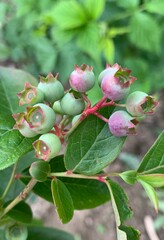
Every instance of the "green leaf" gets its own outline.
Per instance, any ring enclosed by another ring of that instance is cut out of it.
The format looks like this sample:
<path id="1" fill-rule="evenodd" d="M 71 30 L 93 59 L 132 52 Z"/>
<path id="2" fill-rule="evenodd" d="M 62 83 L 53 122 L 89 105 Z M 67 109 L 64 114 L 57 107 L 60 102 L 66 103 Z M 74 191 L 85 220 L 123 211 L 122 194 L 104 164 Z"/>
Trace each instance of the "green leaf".
<path id="1" fill-rule="evenodd" d="M 164 174 L 148 174 L 146 175 L 138 175 L 137 178 L 138 179 L 142 180 L 147 183 L 151 185 L 151 186 L 156 188 L 157 187 L 163 187 L 164 185 Z"/>
<path id="2" fill-rule="evenodd" d="M 35 85 L 37 84 L 37 80 L 31 75 L 21 70 L 12 68 L 0 67 L 0 113 L 3 113 L 10 114 L 22 111 L 26 110 L 25 109 L 25 107 L 19 107 L 17 93 L 23 90 L 24 86 L 24 83 L 28 81 L 29 82 L 33 85 Z"/>
<path id="3" fill-rule="evenodd" d="M 164 1 L 162 0 L 154 0 L 147 2 L 145 5 L 146 10 L 152 13 L 156 13 L 159 14 L 164 15 Z"/>
<path id="4" fill-rule="evenodd" d="M 140 183 L 143 187 L 144 188 L 147 195 L 154 206 L 155 210 L 158 212 L 159 205 L 158 200 L 157 194 L 156 193 L 154 189 L 151 185 L 140 179 L 137 181 L 140 182 Z"/>
<path id="5" fill-rule="evenodd" d="M 108 63 L 112 64 L 114 63 L 115 53 L 115 48 L 114 41 L 112 39 L 106 38 L 104 40 L 103 38 L 101 45 L 105 59 Z"/>
<path id="6" fill-rule="evenodd" d="M 103 169 L 109 164 L 116 159 L 122 148 L 125 139 L 124 137 L 120 138 L 116 137 L 111 134 L 107 125 L 101 120 L 94 116 L 89 116 L 80 124 L 70 136 L 68 140 L 68 143 L 65 155 L 65 165 L 67 170 L 72 170 L 72 171 L 88 175 L 92 175 L 98 173 Z M 80 140 L 79 138 L 80 135 Z"/>
<path id="7" fill-rule="evenodd" d="M 0 43 L 0 54 L 1 52 L 0 57 L 0 61 L 5 61 L 9 58 L 10 54 L 9 46 L 8 48 L 5 43 L 1 42 Z M 0 7 L 1 9 L 1 5 Z M 1 17 L 1 13 L 0 15 Z"/>
<path id="8" fill-rule="evenodd" d="M 127 0 L 121 1 L 123 0 L 116 0 L 118 6 L 123 8 L 127 8 L 126 9 L 138 7 L 140 1 L 138 0 L 130 0 L 132 1 Z"/>
<path id="9" fill-rule="evenodd" d="M 95 5 L 95 0 L 83 0 L 82 3 L 87 12 L 88 17 L 95 20 L 99 18 L 104 10 L 105 6 L 105 4 L 106 0 L 97 0 Z"/>
<path id="10" fill-rule="evenodd" d="M 160 51 L 161 31 L 159 25 L 159 23 L 151 16 L 145 13 L 140 13 L 135 13 L 132 17 L 130 23 L 130 31 L 129 36 L 131 41 L 135 46 L 147 51 L 149 51 L 152 53 L 158 53 L 158 55 Z M 151 29 L 150 27 L 151 25 Z M 152 30 L 153 28 L 153 32 Z"/>
<path id="11" fill-rule="evenodd" d="M 100 52 L 98 46 L 100 38 L 99 33 L 99 31 L 97 23 L 93 22 L 90 22 L 82 28 L 78 33 L 77 40 L 77 44 L 79 48 L 90 56 L 96 61 L 98 61 Z"/>
<path id="12" fill-rule="evenodd" d="M 1 136 L 8 131 L 10 131 L 13 127 L 15 123 L 15 121 L 11 115 L 9 114 L 0 114 L 0 136 Z"/>
<path id="13" fill-rule="evenodd" d="M 67 188 L 63 182 L 58 179 L 54 179 L 53 181 L 52 179 L 51 185 L 52 195 L 54 203 L 55 204 L 58 215 L 63 224 L 68 222 L 72 219 L 74 210 L 73 201 L 69 192 Z"/>
<path id="14" fill-rule="evenodd" d="M 127 197 L 122 187 L 118 184 L 117 183 L 110 180 L 107 180 L 107 185 L 110 192 L 111 198 L 112 203 L 116 217 L 117 222 L 117 226 L 119 226 L 132 216 L 132 212 L 129 206 L 128 198 Z"/>
<path id="15" fill-rule="evenodd" d="M 7 213 L 7 216 L 9 216 L 15 220 L 26 224 L 31 222 L 32 220 L 32 213 L 31 209 L 29 205 L 23 201 L 19 203 L 14 207 Z"/>
<path id="16" fill-rule="evenodd" d="M 27 240 L 37 240 L 35 239 L 44 240 L 74 240 L 74 238 L 71 234 L 61 230 L 53 228 L 43 227 L 28 227 L 28 236 Z"/>
<path id="17" fill-rule="evenodd" d="M 136 180 L 136 178 L 137 172 L 134 170 L 128 170 L 130 171 L 126 171 L 118 175 L 125 181 L 125 182 L 131 185 L 135 184 Z"/>
<path id="18" fill-rule="evenodd" d="M 13 123 L 11 115 L 9 115 L 6 121 L 6 123 L 2 121 L 5 117 L 7 115 L 1 115 L 0 120 L 0 134 L 1 132 L 0 141 L 0 157 L 1 155 L 0 162 L 0 170 L 4 169 L 10 166 L 16 162 L 18 161 L 18 159 L 33 149 L 32 144 L 36 138 L 26 138 L 21 135 L 18 130 L 11 129 L 10 127 Z M 1 124 L 2 122 L 2 126 Z"/>
<path id="19" fill-rule="evenodd" d="M 109 192 L 105 184 L 99 181 L 95 180 L 82 179 L 70 178 L 62 177 L 64 178 L 58 178 L 64 183 L 71 195 L 73 202 L 74 208 L 80 210 L 85 209 L 89 209 L 94 208 L 105 203 L 106 202 L 110 200 Z M 33 190 L 35 193 L 48 201 L 53 202 L 52 198 L 51 189 L 51 183 L 49 179 L 48 181 L 41 183 L 37 183 Z M 66 170 L 64 166 L 63 157 L 64 156 L 58 156 L 50 161 L 51 169 L 52 172 L 65 172 Z M 29 180 L 28 176 L 27 178 L 22 178 L 21 180 L 26 184 L 27 184 Z"/>
<path id="20" fill-rule="evenodd" d="M 37 38 L 33 38 L 31 42 L 31 47 L 33 47 L 35 52 L 35 55 L 37 62 L 39 65 L 43 73 L 47 74 L 49 72 L 53 70 L 56 63 L 57 57 L 57 51 L 55 51 L 55 48 L 50 40 L 46 38 L 42 37 L 38 38 L 37 36 Z"/>
<path id="21" fill-rule="evenodd" d="M 157 139 L 149 150 L 144 157 L 138 169 L 138 173 L 147 174 L 153 174 L 155 173 L 164 174 L 164 132 L 163 130 Z"/>
<path id="22" fill-rule="evenodd" d="M 8 6 L 7 3 L 3 2 L 1 2 L 0 5 L 0 21 L 2 25 L 3 21 L 4 23 L 6 19 L 5 20 L 6 16 L 5 17 L 7 10 Z"/>
<path id="23" fill-rule="evenodd" d="M 63 30 L 76 28 L 81 26 L 85 24 L 86 22 L 86 16 L 84 11 L 80 4 L 77 1 L 73 0 L 65 0 L 63 1 L 59 1 L 55 6 L 53 10 L 54 15 L 54 19 L 57 25 Z"/>
<path id="24" fill-rule="evenodd" d="M 127 240 L 139 240 L 140 238 L 140 232 L 132 227 L 127 226 L 123 225 L 122 225 L 118 228 L 121 230 L 125 232 L 126 232 L 127 238 Z"/>
<path id="25" fill-rule="evenodd" d="M 124 221 L 128 219 L 132 216 L 132 212 L 128 205 L 128 199 L 124 191 L 121 187 L 121 186 L 117 184 L 117 183 L 110 180 L 107 180 L 106 183 L 108 187 L 111 197 L 112 204 L 115 216 L 116 221 L 117 233 L 117 240 L 129 240 L 133 239 L 134 240 L 138 240 L 139 238 L 139 234 L 136 233 L 138 233 L 137 230 L 130 228 L 132 227 L 123 226 Z M 132 236 L 135 238 L 130 238 Z"/>

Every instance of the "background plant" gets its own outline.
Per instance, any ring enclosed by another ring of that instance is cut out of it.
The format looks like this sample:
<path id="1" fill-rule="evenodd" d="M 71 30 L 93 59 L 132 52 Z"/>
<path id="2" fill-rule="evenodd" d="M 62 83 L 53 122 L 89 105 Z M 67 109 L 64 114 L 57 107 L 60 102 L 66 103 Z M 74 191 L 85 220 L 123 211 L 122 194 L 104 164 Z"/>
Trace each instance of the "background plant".
<path id="1" fill-rule="evenodd" d="M 29 71 L 37 77 L 38 72 L 41 74 L 47 74 L 47 72 L 57 69 L 61 75 L 61 82 L 67 83 L 67 73 L 71 71 L 72 67 L 75 62 L 79 65 L 85 62 L 93 66 L 97 73 L 101 70 L 106 62 L 112 63 L 117 62 L 132 70 L 137 78 L 140 79 L 140 89 L 148 92 L 157 90 L 163 88 L 163 81 L 160 79 L 163 74 L 163 38 L 164 20 L 163 16 L 164 8 L 164 4 L 162 0 L 145 0 L 141 1 L 137 0 L 132 1 L 108 0 L 99 0 L 95 5 L 93 0 L 73 0 L 61 1 L 57 0 L 39 1 L 37 3 L 33 0 L 23 1 L 19 0 L 1 1 L 1 28 L 0 33 L 1 43 L 0 47 L 1 55 L 1 61 L 8 60 Z"/>

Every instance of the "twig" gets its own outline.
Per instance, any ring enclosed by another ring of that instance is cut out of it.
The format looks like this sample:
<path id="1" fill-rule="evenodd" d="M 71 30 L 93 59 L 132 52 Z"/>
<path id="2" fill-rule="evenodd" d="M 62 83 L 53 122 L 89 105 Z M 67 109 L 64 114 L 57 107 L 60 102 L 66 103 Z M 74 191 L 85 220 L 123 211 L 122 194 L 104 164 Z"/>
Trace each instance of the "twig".
<path id="1" fill-rule="evenodd" d="M 151 240 L 160 240 L 155 231 L 152 218 L 150 217 L 152 216 L 147 215 L 146 217 L 145 215 L 144 221 L 145 227 L 148 235 L 150 239 Z"/>

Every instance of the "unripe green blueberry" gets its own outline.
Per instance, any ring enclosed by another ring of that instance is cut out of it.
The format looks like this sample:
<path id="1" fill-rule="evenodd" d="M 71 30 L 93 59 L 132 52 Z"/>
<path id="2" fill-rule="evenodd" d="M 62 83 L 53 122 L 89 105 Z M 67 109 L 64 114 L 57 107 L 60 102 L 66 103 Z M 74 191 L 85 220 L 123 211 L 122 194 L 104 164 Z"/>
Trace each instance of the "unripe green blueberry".
<path id="1" fill-rule="evenodd" d="M 6 227 L 5 232 L 5 236 L 6 240 L 26 240 L 28 236 L 28 232 L 27 227 L 21 224 L 16 223 L 10 226 Z"/>
<path id="2" fill-rule="evenodd" d="M 36 132 L 31 128 L 30 127 L 26 120 L 25 119 L 25 113 L 16 113 L 18 114 L 14 114 L 12 115 L 16 122 L 16 123 L 13 128 L 16 129 L 18 129 L 21 134 L 25 137 L 30 138 L 38 135 L 38 133 Z"/>
<path id="3" fill-rule="evenodd" d="M 108 121 L 108 125 L 110 130 L 112 134 L 118 137 L 126 136 L 135 134 L 136 132 L 136 126 L 138 123 L 138 121 L 132 117 L 125 111 L 120 110 L 113 113 L 110 117 Z"/>
<path id="4" fill-rule="evenodd" d="M 53 158 L 60 152 L 61 148 L 61 144 L 60 140 L 55 134 L 51 133 L 48 133 L 41 135 L 39 139 L 34 142 L 33 145 L 35 150 L 35 154 L 37 158 L 42 159 L 46 161 L 47 161 Z"/>
<path id="5" fill-rule="evenodd" d="M 43 102 L 44 96 L 43 92 L 30 84 L 31 83 L 27 82 L 25 84 L 24 90 L 21 92 L 17 93 L 17 94 L 20 100 L 19 103 L 20 107 L 21 106 L 25 104 L 35 104 L 41 102 Z"/>
<path id="6" fill-rule="evenodd" d="M 61 107 L 64 113 L 68 115 L 74 116 L 79 114 L 82 113 L 85 107 L 85 104 L 83 100 L 81 99 L 76 99 L 72 93 L 66 93 L 64 97 L 61 100 Z"/>
<path id="7" fill-rule="evenodd" d="M 64 115 L 65 114 L 61 107 L 61 101 L 59 100 L 57 101 L 55 101 L 52 107 L 55 112 L 61 115 Z"/>
<path id="8" fill-rule="evenodd" d="M 91 67 L 87 65 L 84 64 L 79 67 L 80 66 L 75 65 L 74 70 L 71 74 L 70 77 L 69 81 L 70 85 L 75 91 L 82 92 L 86 92 L 91 89 L 92 89 L 95 83 L 95 77 L 93 71 L 93 67 Z"/>
<path id="9" fill-rule="evenodd" d="M 110 68 L 114 68 L 114 70 L 108 71 L 107 72 L 103 77 L 101 83 L 101 88 L 104 95 L 106 97 L 111 100 L 113 100 L 115 101 L 123 99 L 128 93 L 130 89 L 130 85 L 134 82 L 136 78 L 129 75 L 131 71 L 125 68 L 120 67 L 120 66 L 115 64 Z M 116 68 L 117 66 L 118 70 L 116 72 Z"/>
<path id="10" fill-rule="evenodd" d="M 154 112 L 154 108 L 157 106 L 158 102 L 156 102 L 152 96 L 150 96 L 144 92 L 138 91 L 134 91 L 136 92 L 131 93 L 128 97 L 126 101 L 126 108 L 129 113 L 133 116 L 140 117 L 140 116 L 144 116 L 146 114 L 150 114 Z"/>
<path id="11" fill-rule="evenodd" d="M 37 104 L 32 107 L 27 107 L 27 112 L 25 116 L 25 118 L 31 129 L 39 134 L 41 134 L 49 132 L 53 127 L 56 119 L 56 115 L 53 109 L 47 105 L 45 104 L 39 103 L 41 104 Z"/>
<path id="12" fill-rule="evenodd" d="M 51 73 L 49 74 L 48 74 L 46 78 L 42 77 L 40 77 L 40 83 L 39 83 L 37 88 L 43 92 L 44 93 L 44 97 L 45 101 L 49 102 L 53 102 L 59 100 L 63 97 L 64 93 L 64 88 L 62 84 L 58 79 L 57 81 L 58 74 L 55 76 L 54 77 Z"/>
<path id="13" fill-rule="evenodd" d="M 50 165 L 49 163 L 42 160 L 38 160 L 38 161 L 32 163 L 29 170 L 31 176 L 35 179 L 40 182 L 46 181 L 49 174 L 51 172 Z"/>

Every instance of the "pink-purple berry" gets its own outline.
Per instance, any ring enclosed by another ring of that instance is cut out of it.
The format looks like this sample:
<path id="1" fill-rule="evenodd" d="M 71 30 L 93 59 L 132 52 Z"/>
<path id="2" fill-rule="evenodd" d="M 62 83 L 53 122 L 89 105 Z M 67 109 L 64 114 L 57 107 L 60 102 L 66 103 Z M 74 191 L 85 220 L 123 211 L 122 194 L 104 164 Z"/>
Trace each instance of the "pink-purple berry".
<path id="1" fill-rule="evenodd" d="M 108 125 L 110 130 L 112 134 L 118 137 L 126 136 L 135 134 L 136 132 L 136 126 L 138 123 L 138 121 L 132 117 L 125 111 L 120 110 L 113 113 L 110 117 L 108 121 Z"/>
<path id="2" fill-rule="evenodd" d="M 95 83 L 95 77 L 93 71 L 93 67 L 91 67 L 87 65 L 84 64 L 79 67 L 80 66 L 75 65 L 74 70 L 71 74 L 70 77 L 69 81 L 70 85 L 75 91 L 82 92 L 86 92 L 93 88 L 93 87 Z"/>
<path id="3" fill-rule="evenodd" d="M 128 93 L 130 89 L 130 85 L 134 82 L 136 78 L 129 75 L 131 71 L 125 68 L 120 67 L 118 64 L 116 64 L 107 68 L 106 72 L 102 73 L 102 75 L 98 77 L 101 81 L 101 88 L 104 95 L 106 97 L 111 100 L 117 101 L 118 100 L 122 100 Z"/>

